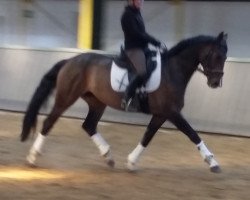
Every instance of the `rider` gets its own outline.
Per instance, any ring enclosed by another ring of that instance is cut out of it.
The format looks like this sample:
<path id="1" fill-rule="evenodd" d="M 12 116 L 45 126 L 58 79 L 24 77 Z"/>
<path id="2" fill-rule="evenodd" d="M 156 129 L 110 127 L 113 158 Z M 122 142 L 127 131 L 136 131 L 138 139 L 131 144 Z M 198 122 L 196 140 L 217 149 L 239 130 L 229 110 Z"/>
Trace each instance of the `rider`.
<path id="1" fill-rule="evenodd" d="M 122 99 L 121 106 L 123 109 L 127 110 L 132 100 L 132 98 L 135 94 L 136 88 L 142 85 L 146 78 L 146 61 L 145 52 L 148 47 L 149 42 L 150 43 L 155 46 L 161 48 L 165 47 L 165 45 L 147 33 L 145 29 L 145 25 L 140 11 L 142 7 L 144 0 L 127 0 L 128 4 L 125 8 L 121 18 L 121 24 L 125 39 L 124 43 L 125 45 L 125 52 L 135 68 L 136 71 L 128 86 Z"/>

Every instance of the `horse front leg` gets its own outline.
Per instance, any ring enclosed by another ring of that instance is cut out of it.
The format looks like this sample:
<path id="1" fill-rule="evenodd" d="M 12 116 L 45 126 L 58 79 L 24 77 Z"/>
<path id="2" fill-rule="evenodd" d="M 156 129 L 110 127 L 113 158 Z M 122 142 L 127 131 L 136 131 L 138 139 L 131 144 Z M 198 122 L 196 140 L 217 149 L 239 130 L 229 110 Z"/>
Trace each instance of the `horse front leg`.
<path id="1" fill-rule="evenodd" d="M 186 135 L 187 135 L 190 140 L 196 145 L 201 155 L 205 162 L 209 165 L 211 172 L 218 173 L 222 172 L 221 171 L 221 167 L 220 169 L 218 162 L 215 160 L 214 156 L 209 150 L 205 144 L 200 138 L 197 133 L 182 116 L 180 113 L 174 113 L 169 119 L 169 121 L 173 123 L 176 127 Z"/>
<path id="2" fill-rule="evenodd" d="M 141 141 L 132 152 L 128 155 L 127 160 L 127 167 L 130 171 L 134 171 L 137 170 L 137 166 L 136 165 L 141 155 L 152 139 L 157 131 L 166 120 L 166 117 L 158 116 L 153 116 Z"/>

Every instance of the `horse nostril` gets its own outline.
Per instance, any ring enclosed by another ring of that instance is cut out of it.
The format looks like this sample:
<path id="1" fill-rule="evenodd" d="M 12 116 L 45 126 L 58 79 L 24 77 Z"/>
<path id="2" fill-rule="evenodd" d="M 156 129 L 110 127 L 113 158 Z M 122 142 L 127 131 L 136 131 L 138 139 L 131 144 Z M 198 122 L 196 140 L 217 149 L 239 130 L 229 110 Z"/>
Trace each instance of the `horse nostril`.
<path id="1" fill-rule="evenodd" d="M 216 88 L 220 86 L 220 81 L 215 80 L 217 81 L 211 81 L 211 80 L 207 82 L 208 86 L 212 88 Z"/>
<path id="2" fill-rule="evenodd" d="M 213 88 L 216 88 L 220 86 L 220 81 L 215 81 L 212 85 Z"/>

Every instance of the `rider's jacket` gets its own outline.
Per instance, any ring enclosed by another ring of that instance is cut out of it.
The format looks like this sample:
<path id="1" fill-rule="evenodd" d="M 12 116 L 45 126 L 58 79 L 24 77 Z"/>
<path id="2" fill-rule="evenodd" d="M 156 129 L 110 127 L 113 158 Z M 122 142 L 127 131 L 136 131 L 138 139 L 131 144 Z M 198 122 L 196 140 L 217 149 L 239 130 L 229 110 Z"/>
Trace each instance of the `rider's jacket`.
<path id="1" fill-rule="evenodd" d="M 121 24 L 125 39 L 124 45 L 126 50 L 134 48 L 140 48 L 144 49 L 147 48 L 149 43 L 153 44 L 155 46 L 159 46 L 160 42 L 146 32 L 145 27 L 144 21 L 141 14 L 140 10 L 136 8 L 131 6 L 126 6 L 121 18 Z"/>

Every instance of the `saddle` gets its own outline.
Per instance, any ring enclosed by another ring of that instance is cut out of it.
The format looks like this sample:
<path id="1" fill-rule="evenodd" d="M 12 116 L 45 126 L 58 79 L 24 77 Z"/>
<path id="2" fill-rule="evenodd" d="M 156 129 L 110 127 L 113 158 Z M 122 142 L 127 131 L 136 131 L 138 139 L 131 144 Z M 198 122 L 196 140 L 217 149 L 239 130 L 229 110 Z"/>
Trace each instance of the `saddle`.
<path id="1" fill-rule="evenodd" d="M 120 67 L 128 70 L 128 74 L 129 80 L 130 81 L 133 74 L 135 70 L 133 63 L 131 62 L 124 49 L 121 47 L 120 53 L 118 56 L 114 57 L 114 62 Z M 145 82 L 142 84 L 145 85 L 146 83 L 146 82 L 149 78 L 151 74 L 155 69 L 157 64 L 155 59 L 154 61 L 153 59 L 156 55 L 157 52 L 149 49 L 145 49 L 144 51 L 146 58 L 146 68 L 147 74 L 145 78 Z"/>
<path id="2" fill-rule="evenodd" d="M 134 72 L 134 68 L 133 64 L 127 55 L 124 49 L 121 46 L 120 53 L 120 54 L 113 59 L 116 65 L 124 69 L 128 70 L 128 72 L 129 82 L 131 79 L 131 77 Z"/>
<path id="3" fill-rule="evenodd" d="M 149 113 L 148 98 L 148 93 L 144 90 L 142 88 L 138 88 L 130 106 L 129 111 L 136 111 L 136 112 L 140 111 L 145 113 Z M 122 47 L 120 53 L 116 58 L 115 56 L 114 60 L 115 64 L 124 69 L 128 69 L 128 79 L 130 83 L 130 81 L 134 73 L 135 69 L 132 62 L 131 62 L 124 49 Z M 146 87 L 145 86 L 150 77 L 152 73 L 155 69 L 157 64 L 157 60 L 152 59 L 156 57 L 157 52 L 149 49 L 147 49 L 144 51 L 146 58 L 146 69 L 147 73 L 142 84 L 142 87 Z"/>

